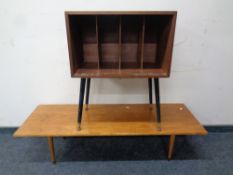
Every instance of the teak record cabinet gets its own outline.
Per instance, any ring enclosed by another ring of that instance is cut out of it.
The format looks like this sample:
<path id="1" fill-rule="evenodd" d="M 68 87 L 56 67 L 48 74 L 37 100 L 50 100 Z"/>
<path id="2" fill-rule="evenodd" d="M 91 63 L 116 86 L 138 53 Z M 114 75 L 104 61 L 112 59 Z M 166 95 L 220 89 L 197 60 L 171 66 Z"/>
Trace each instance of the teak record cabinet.
<path id="1" fill-rule="evenodd" d="M 87 80 L 86 100 L 86 104 L 88 104 L 90 84 L 91 78 L 148 78 L 149 92 L 149 100 L 152 104 L 152 78 L 154 78 L 155 88 L 156 114 L 158 123 L 160 120 L 159 78 L 160 77 L 169 77 L 171 62 L 177 12 L 173 11 L 158 11 L 134 12 L 130 12 L 65 12 L 67 33 L 70 61 L 71 77 L 81 77 L 78 118 L 78 125 L 80 130 L 80 123 L 81 125 L 83 102 L 86 83 Z"/>

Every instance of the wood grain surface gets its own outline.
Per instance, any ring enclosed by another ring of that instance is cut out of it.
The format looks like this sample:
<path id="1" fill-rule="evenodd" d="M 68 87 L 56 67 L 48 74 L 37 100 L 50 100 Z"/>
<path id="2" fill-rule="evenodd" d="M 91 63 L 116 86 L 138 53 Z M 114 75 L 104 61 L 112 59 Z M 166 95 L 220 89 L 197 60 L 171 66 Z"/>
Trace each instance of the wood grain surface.
<path id="1" fill-rule="evenodd" d="M 161 104 L 161 131 L 157 131 L 157 124 L 155 120 L 155 113 L 154 105 L 140 104 L 125 104 L 123 105 L 89 105 L 88 110 L 84 110 L 81 131 L 77 131 L 77 105 L 42 105 L 38 106 L 18 130 L 14 134 L 15 137 L 21 137 L 36 136 L 40 137 L 47 136 L 127 136 L 150 135 L 204 135 L 208 133 L 199 122 L 195 118 L 185 105 L 181 104 Z"/>

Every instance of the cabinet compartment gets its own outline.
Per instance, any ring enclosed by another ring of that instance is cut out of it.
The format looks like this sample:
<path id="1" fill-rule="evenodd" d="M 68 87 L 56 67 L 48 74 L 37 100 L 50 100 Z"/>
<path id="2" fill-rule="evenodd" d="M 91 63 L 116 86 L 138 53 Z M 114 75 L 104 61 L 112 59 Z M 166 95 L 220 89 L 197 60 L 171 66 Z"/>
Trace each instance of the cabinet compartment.
<path id="1" fill-rule="evenodd" d="M 72 53 L 71 53 L 74 64 L 74 68 L 89 68 L 93 69 L 94 68 L 98 68 L 98 57 L 95 55 L 98 55 L 98 50 L 96 36 L 96 17 L 91 15 L 85 15 L 81 16 L 70 16 L 69 25 L 70 33 L 71 47 Z"/>
<path id="2" fill-rule="evenodd" d="M 97 16 L 98 24 L 99 41 L 100 49 L 100 68 L 118 68 L 119 64 L 119 23 L 120 17 L 118 16 L 99 16 L 98 18 Z"/>
<path id="3" fill-rule="evenodd" d="M 147 15 L 149 16 L 145 16 L 145 34 L 144 43 L 143 64 L 143 68 L 160 68 L 161 64 L 164 59 L 167 43 L 168 42 L 169 30 L 170 30 L 172 17 L 167 15 L 162 15 L 158 16 L 154 15 Z"/>
<path id="4" fill-rule="evenodd" d="M 122 24 L 121 26 L 122 34 L 121 55 L 121 68 L 125 69 L 130 68 L 140 68 L 140 52 L 139 54 L 140 48 L 140 43 L 139 45 L 141 31 L 142 25 L 142 16 L 134 15 L 124 15 L 126 16 L 122 16 Z"/>

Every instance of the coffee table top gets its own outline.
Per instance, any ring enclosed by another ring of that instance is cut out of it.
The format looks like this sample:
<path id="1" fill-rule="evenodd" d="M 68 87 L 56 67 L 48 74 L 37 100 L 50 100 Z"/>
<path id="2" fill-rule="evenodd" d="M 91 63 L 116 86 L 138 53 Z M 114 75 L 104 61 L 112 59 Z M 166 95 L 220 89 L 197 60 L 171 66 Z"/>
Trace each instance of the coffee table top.
<path id="1" fill-rule="evenodd" d="M 22 125 L 14 134 L 15 137 L 35 137 L 54 136 L 52 137 L 61 136 L 128 136 L 173 135 L 204 135 L 208 133 L 192 114 L 184 104 L 161 104 L 161 132 L 157 128 L 157 124 L 155 118 L 155 109 L 154 105 L 142 104 L 122 104 L 120 105 L 89 105 L 88 110 L 83 110 L 83 118 L 80 132 L 77 129 L 77 105 L 39 105 L 32 113 Z"/>

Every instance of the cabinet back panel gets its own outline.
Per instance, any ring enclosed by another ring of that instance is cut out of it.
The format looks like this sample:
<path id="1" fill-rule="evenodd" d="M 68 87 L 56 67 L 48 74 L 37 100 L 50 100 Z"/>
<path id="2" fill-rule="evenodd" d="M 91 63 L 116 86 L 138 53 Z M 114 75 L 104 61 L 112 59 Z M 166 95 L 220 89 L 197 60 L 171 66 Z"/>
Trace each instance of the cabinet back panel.
<path id="1" fill-rule="evenodd" d="M 136 43 L 122 43 L 122 63 L 127 62 L 137 62 L 136 58 L 139 56 L 136 54 L 138 54 L 137 49 L 138 51 L 138 44 Z"/>
<path id="2" fill-rule="evenodd" d="M 119 36 L 118 38 L 119 32 L 119 16 L 98 16 L 98 21 L 100 36 L 101 43 L 118 43 L 118 42 Z"/>
<path id="3" fill-rule="evenodd" d="M 157 63 L 156 62 L 157 47 L 157 43 L 145 43 L 144 46 L 144 55 L 143 62 L 147 62 L 153 64 Z"/>
<path id="4" fill-rule="evenodd" d="M 142 18 L 141 16 L 129 15 L 125 15 L 123 16 L 122 17 L 122 42 L 125 43 L 138 43 L 139 38 L 139 34 L 142 24 Z"/>
<path id="5" fill-rule="evenodd" d="M 102 43 L 101 46 L 102 58 L 102 62 L 118 62 L 118 44 L 116 43 Z"/>
<path id="6" fill-rule="evenodd" d="M 96 43 L 92 43 L 86 44 L 84 42 L 83 47 L 83 58 L 84 58 L 83 62 L 92 62 L 96 63 L 98 62 L 97 58 L 99 57 L 97 57 L 98 53 L 98 48 Z"/>

